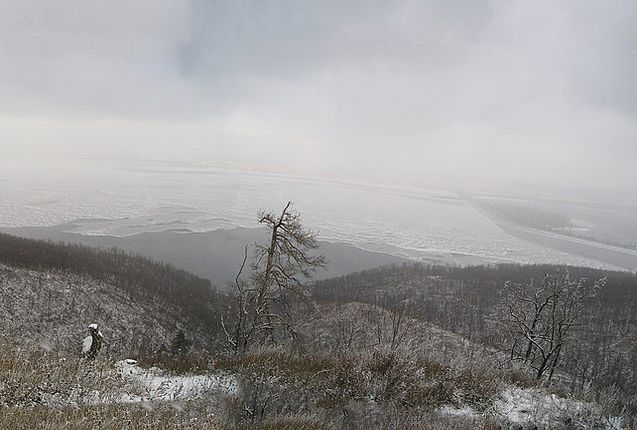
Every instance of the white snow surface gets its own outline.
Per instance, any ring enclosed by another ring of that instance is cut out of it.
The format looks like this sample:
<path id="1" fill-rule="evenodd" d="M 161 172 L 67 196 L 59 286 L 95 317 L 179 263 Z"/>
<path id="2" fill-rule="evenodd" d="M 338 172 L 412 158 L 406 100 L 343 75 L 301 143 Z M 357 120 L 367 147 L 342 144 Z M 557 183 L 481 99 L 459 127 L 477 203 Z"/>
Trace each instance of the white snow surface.
<path id="1" fill-rule="evenodd" d="M 530 388 L 508 387 L 498 396 L 492 407 L 482 413 L 476 411 L 469 406 L 458 406 L 446 405 L 438 409 L 438 413 L 450 417 L 469 420 L 482 416 L 492 416 L 503 428 L 530 429 L 554 429 L 558 428 L 581 429 L 619 430 L 623 428 L 621 417 L 607 416 L 603 414 L 599 405 L 578 400 L 559 397 L 541 388 Z"/>
<path id="2" fill-rule="evenodd" d="M 235 393 L 237 389 L 237 381 L 233 376 L 220 374 L 212 375 L 194 375 L 180 376 L 170 375 L 157 368 L 143 369 L 138 366 L 135 360 L 128 359 L 117 362 L 116 367 L 124 379 L 131 383 L 131 391 L 122 394 L 117 402 L 133 403 L 155 401 L 175 401 L 202 397 L 207 394 L 214 392 L 225 394 Z"/>
<path id="3" fill-rule="evenodd" d="M 540 428 L 552 428 L 567 421 L 575 428 L 585 429 L 590 428 L 594 420 L 598 426 L 594 428 L 617 429 L 617 417 L 605 417 L 601 415 L 598 405 L 572 399 L 561 398 L 553 394 L 549 394 L 541 389 L 524 389 L 516 387 L 508 387 L 501 395 L 499 400 L 494 403 L 494 410 L 495 414 L 513 423 L 522 425 L 531 424 Z"/>
<path id="4" fill-rule="evenodd" d="M 551 418 L 551 416 L 560 415 L 565 412 L 573 413 L 582 410 L 585 405 L 583 402 L 560 398 L 554 395 L 550 395 L 540 390 L 532 389 L 525 389 L 510 387 L 502 393 L 501 399 L 495 402 L 495 410 L 513 422 L 519 423 L 535 422 Z"/>
<path id="5" fill-rule="evenodd" d="M 475 410 L 468 406 L 466 406 L 459 408 L 449 405 L 447 405 L 440 408 L 438 412 L 444 415 L 460 417 L 472 418 L 478 416 Z"/>

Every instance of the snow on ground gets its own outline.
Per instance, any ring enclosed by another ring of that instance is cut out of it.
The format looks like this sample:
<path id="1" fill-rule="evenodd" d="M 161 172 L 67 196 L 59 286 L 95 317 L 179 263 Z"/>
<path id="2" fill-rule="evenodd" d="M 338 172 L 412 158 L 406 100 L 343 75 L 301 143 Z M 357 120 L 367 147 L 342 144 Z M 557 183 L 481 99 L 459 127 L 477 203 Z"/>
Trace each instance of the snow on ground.
<path id="1" fill-rule="evenodd" d="M 132 384 L 130 392 L 123 393 L 117 401 L 125 402 L 171 401 L 198 398 L 214 392 L 228 394 L 235 393 L 237 389 L 237 380 L 232 376 L 219 374 L 213 375 L 195 375 L 181 376 L 169 375 L 157 368 L 145 369 L 139 368 L 134 360 L 123 360 L 116 363 L 116 367 L 125 380 Z"/>
<path id="2" fill-rule="evenodd" d="M 494 418 L 505 429 L 513 428 L 518 429 L 556 429 L 560 428 L 577 429 L 618 430 L 623 429 L 621 417 L 604 416 L 599 405 L 573 399 L 561 398 L 540 388 L 529 388 L 507 387 L 498 397 L 490 408 L 482 413 L 476 411 L 468 406 L 457 406 L 447 405 L 438 409 L 438 413 L 450 417 L 472 419 L 481 416 L 488 416 Z"/>
<path id="3" fill-rule="evenodd" d="M 514 387 L 509 387 L 501 394 L 500 398 L 494 402 L 494 411 L 496 415 L 513 423 L 522 425 L 531 424 L 540 428 L 553 428 L 557 426 L 567 424 L 574 428 L 585 429 L 589 428 L 622 429 L 619 417 L 605 417 L 601 415 L 598 406 L 578 400 L 561 398 L 553 394 L 549 394 L 540 389 L 525 389 Z"/>
<path id="4" fill-rule="evenodd" d="M 468 406 L 466 406 L 459 408 L 449 405 L 447 405 L 442 407 L 438 410 L 439 414 L 457 417 L 462 417 L 473 418 L 477 416 L 477 412 Z"/>

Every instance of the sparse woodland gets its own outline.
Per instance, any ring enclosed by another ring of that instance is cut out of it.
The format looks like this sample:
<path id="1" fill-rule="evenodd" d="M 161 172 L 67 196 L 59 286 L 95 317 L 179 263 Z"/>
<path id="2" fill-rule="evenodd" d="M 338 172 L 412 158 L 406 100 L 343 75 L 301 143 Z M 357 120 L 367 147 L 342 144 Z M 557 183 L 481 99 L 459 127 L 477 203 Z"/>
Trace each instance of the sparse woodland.
<path id="1" fill-rule="evenodd" d="M 414 265 L 379 269 L 316 283 L 313 295 L 318 302 L 351 302 L 403 304 L 412 316 L 458 334 L 473 342 L 494 348 L 508 355 L 508 361 L 522 364 L 539 383 L 559 388 L 574 396 L 585 396 L 616 401 L 616 410 L 629 412 L 634 416 L 637 411 L 637 312 L 637 275 L 623 272 L 607 272 L 590 269 L 535 265 L 528 266 L 506 265 L 487 267 L 456 268 Z M 525 329 L 533 325 L 534 316 L 538 316 L 535 333 Z M 545 308 L 541 316 L 535 313 L 543 304 Z M 555 294 L 563 295 L 556 304 Z"/>

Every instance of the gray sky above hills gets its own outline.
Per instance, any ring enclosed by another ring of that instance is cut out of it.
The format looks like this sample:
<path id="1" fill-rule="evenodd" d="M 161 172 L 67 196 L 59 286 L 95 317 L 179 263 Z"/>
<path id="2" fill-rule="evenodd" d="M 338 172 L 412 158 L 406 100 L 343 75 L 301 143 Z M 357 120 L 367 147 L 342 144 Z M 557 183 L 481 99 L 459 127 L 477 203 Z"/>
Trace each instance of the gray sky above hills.
<path id="1" fill-rule="evenodd" d="M 528 1 L 480 0 L 318 1 L 108 0 L 3 0 L 0 7 L 0 156 L 64 156 L 126 158 L 226 159 L 318 174 L 436 186 L 505 188 L 519 184 L 631 191 L 637 178 L 637 1 Z"/>

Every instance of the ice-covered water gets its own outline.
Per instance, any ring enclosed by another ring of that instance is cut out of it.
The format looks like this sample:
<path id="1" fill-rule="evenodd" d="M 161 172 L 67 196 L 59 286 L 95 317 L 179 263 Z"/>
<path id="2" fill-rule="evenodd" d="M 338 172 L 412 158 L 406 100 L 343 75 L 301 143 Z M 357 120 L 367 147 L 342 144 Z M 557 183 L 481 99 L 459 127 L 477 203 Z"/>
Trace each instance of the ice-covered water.
<path id="1" fill-rule="evenodd" d="M 145 231 L 179 230 L 188 231 L 202 231 L 239 226 L 256 227 L 256 212 L 261 209 L 280 210 L 289 199 L 303 215 L 305 224 L 319 231 L 322 239 L 340 241 L 375 250 L 380 245 L 397 253 L 414 257 L 427 253 L 468 254 L 491 261 L 546 262 L 605 267 L 598 262 L 544 247 L 510 236 L 469 204 L 451 193 L 434 190 L 404 190 L 359 185 L 291 176 L 214 168 L 149 163 L 137 164 L 111 163 L 84 165 L 80 163 L 49 162 L 37 165 L 12 162 L 0 162 L 0 226 L 36 226 L 55 225 L 81 219 L 76 231 L 83 234 L 106 235 L 129 235 Z"/>

